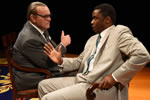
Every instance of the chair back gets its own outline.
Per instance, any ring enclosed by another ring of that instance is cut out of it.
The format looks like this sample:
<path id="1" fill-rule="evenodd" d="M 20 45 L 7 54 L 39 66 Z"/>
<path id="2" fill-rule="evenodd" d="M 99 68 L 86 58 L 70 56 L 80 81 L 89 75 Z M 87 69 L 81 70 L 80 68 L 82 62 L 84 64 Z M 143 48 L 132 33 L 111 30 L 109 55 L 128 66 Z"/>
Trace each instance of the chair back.
<path id="1" fill-rule="evenodd" d="M 12 51 L 13 45 L 15 42 L 17 37 L 17 33 L 15 32 L 12 32 L 8 33 L 2 36 L 2 40 L 5 52 L 5 56 L 7 57 L 9 56 L 7 55 L 12 56 L 12 54 L 9 55 L 8 52 L 8 50 Z"/>
<path id="2" fill-rule="evenodd" d="M 12 64 L 9 62 L 13 61 L 11 59 L 12 55 L 12 51 L 13 45 L 15 42 L 17 37 L 17 33 L 15 32 L 10 32 L 12 33 L 8 33 L 2 36 L 2 40 L 4 48 L 5 54 L 6 59 L 7 57 L 9 71 L 10 75 L 11 84 L 12 84 L 13 97 L 16 97 L 16 89 L 14 81 L 14 78 L 12 70 Z"/>
<path id="3" fill-rule="evenodd" d="M 8 65 L 10 76 L 12 86 L 13 96 L 13 100 L 16 100 L 17 98 L 21 98 L 21 100 L 23 100 L 23 98 L 38 98 L 38 93 L 37 89 L 33 89 L 25 90 L 17 91 L 16 89 L 14 77 L 12 68 L 14 67 L 20 70 L 27 72 L 37 72 L 46 74 L 46 77 L 44 78 L 48 78 L 51 77 L 51 73 L 48 70 L 39 68 L 29 68 L 23 67 L 15 63 L 16 62 L 12 59 L 13 45 L 15 42 L 17 37 L 17 33 L 15 32 L 10 32 L 12 33 L 8 33 L 2 36 L 2 40 L 5 52 L 5 55 L 7 59 L 8 63 Z"/>

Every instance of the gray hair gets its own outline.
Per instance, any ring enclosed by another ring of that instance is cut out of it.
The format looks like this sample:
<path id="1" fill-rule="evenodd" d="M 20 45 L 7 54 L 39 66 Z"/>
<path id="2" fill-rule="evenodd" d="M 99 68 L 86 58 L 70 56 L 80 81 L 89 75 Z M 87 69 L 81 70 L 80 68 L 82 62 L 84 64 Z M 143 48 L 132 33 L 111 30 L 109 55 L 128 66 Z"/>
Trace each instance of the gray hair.
<path id="1" fill-rule="evenodd" d="M 29 7 L 28 5 L 27 14 L 27 20 L 31 19 L 30 18 L 31 13 L 32 14 L 36 14 L 37 12 L 36 13 L 36 8 L 39 6 L 47 6 L 47 5 L 41 2 L 38 1 L 30 3 Z"/>

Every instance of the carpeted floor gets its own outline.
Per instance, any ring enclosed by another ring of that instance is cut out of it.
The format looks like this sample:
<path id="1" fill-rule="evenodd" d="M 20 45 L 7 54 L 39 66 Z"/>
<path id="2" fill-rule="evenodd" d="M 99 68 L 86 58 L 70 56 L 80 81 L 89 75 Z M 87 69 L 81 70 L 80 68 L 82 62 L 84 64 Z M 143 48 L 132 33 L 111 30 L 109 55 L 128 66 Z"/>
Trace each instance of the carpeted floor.
<path id="1" fill-rule="evenodd" d="M 12 100 L 12 89 L 11 84 L 9 78 L 10 78 L 9 75 L 8 71 L 9 73 L 7 66 L 8 65 L 2 65 L 1 63 L 0 68 L 0 99 L 3 100 Z"/>
<path id="2" fill-rule="evenodd" d="M 12 100 L 12 88 L 9 75 L 9 71 L 7 65 L 7 59 L 5 58 L 0 58 L 0 100 Z M 26 100 L 40 100 L 37 98 L 31 98 L 29 99 L 23 99 Z"/>

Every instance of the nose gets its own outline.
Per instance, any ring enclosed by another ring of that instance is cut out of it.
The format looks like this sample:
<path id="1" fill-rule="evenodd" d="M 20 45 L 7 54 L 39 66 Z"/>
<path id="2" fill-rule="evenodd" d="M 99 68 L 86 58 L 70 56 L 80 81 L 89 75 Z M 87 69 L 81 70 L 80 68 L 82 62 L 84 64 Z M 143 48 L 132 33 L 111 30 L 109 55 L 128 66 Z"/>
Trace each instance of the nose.
<path id="1" fill-rule="evenodd" d="M 50 16 L 46 18 L 48 21 L 51 21 L 51 17 Z"/>
<path id="2" fill-rule="evenodd" d="M 95 23 L 94 22 L 94 20 L 91 20 L 91 24 Z"/>

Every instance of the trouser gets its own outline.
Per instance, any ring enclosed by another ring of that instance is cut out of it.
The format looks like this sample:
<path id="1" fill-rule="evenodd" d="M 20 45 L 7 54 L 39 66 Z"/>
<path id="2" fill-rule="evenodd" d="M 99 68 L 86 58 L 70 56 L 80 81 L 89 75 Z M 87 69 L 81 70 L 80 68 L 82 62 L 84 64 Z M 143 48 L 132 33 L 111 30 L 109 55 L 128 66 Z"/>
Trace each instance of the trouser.
<path id="1" fill-rule="evenodd" d="M 40 82 L 38 86 L 38 90 L 40 99 L 43 100 L 86 100 L 86 96 L 85 93 L 88 86 L 88 84 L 84 83 L 76 83 L 75 81 L 75 77 L 63 77 L 61 78 L 54 78 L 46 79 Z"/>
<path id="2" fill-rule="evenodd" d="M 61 78 L 52 78 L 43 80 L 39 83 L 38 88 L 39 96 L 41 100 L 86 100 L 86 91 L 89 86 L 89 84 L 85 83 L 76 83 L 75 78 L 76 77 L 63 77 Z M 117 90 L 119 90 L 114 86 L 108 90 L 103 90 L 97 89 L 94 91 L 96 95 L 96 96 L 95 100 L 128 100 L 126 94 L 128 93 L 122 89 L 124 91 L 122 91 L 124 95 L 124 96 L 119 99 L 118 96 L 119 95 Z M 127 99 L 124 99 L 125 98 Z"/>

